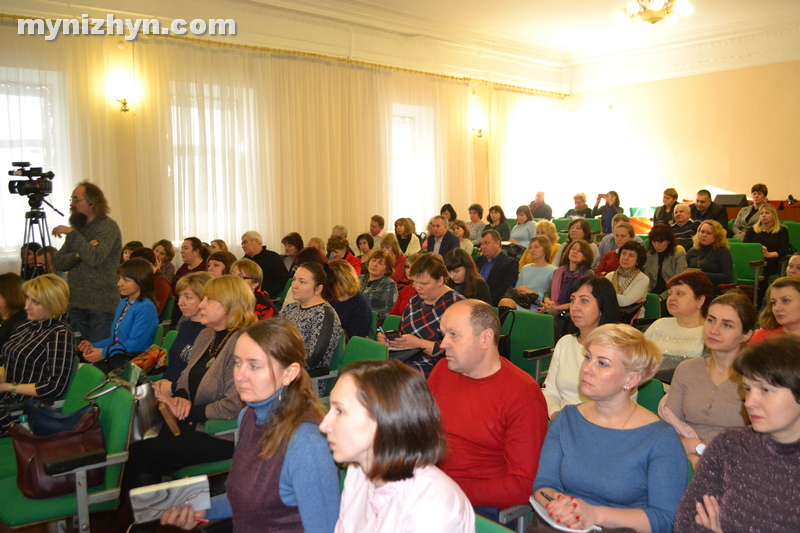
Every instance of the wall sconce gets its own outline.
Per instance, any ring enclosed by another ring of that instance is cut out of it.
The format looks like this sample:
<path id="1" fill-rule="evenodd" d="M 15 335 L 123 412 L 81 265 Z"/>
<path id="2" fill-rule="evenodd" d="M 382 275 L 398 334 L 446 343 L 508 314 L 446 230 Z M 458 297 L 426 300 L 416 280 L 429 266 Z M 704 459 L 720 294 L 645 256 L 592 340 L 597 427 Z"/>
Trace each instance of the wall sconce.
<path id="1" fill-rule="evenodd" d="M 120 111 L 124 113 L 129 111 L 128 102 L 126 98 L 116 98 L 116 99 L 120 104 Z"/>
<path id="2" fill-rule="evenodd" d="M 119 104 L 119 110 L 123 113 L 131 112 L 131 107 L 136 105 L 139 100 L 139 87 L 133 77 L 129 72 L 121 70 L 116 70 L 111 73 L 106 81 L 106 93 L 110 100 Z"/>
<path id="3" fill-rule="evenodd" d="M 476 137 L 481 138 L 482 136 L 482 128 L 473 128 L 475 127 L 471 128 L 473 132 Z"/>

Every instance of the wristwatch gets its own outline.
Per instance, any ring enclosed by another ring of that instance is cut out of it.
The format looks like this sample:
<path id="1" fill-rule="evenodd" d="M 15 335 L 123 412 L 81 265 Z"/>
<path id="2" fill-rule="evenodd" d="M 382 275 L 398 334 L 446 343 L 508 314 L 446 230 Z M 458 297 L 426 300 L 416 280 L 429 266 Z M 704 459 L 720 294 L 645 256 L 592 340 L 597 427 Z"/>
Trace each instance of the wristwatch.
<path id="1" fill-rule="evenodd" d="M 695 448 L 695 452 L 698 456 L 702 456 L 705 451 L 707 447 L 705 443 L 699 443 Z"/>
<path id="2" fill-rule="evenodd" d="M 18 383 L 12 383 L 10 389 L 10 393 L 15 394 L 18 386 Z"/>

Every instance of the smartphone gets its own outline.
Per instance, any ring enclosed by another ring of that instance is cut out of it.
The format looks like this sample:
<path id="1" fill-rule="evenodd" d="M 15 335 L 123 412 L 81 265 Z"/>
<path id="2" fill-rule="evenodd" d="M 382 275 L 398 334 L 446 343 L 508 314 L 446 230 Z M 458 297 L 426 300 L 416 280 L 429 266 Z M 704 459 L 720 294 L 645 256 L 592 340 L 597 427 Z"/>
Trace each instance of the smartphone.
<path id="1" fill-rule="evenodd" d="M 402 333 L 398 330 L 389 330 L 384 333 L 387 339 L 387 340 L 392 341 L 397 339 L 401 337 Z"/>

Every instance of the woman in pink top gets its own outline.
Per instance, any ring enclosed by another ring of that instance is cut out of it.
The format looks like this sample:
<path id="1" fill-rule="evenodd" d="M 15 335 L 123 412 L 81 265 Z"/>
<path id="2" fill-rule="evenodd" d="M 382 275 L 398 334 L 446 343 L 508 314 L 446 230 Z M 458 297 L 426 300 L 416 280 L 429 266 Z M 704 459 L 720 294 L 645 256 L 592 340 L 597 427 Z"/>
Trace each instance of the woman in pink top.
<path id="1" fill-rule="evenodd" d="M 446 446 L 438 409 L 422 374 L 394 359 L 386 361 L 362 361 L 351 364 L 342 372 L 331 394 L 331 408 L 319 427 L 326 436 L 336 462 L 349 464 L 335 532 L 385 532 L 390 533 L 440 531 L 445 532 L 475 532 L 475 516 L 470 502 L 456 483 L 435 466 L 445 456 Z"/>
<path id="2" fill-rule="evenodd" d="M 756 331 L 751 340 L 751 344 L 764 340 L 774 335 L 785 334 L 800 337 L 800 278 L 794 277 L 783 277 L 774 281 L 766 292 L 765 306 L 759 317 L 760 329 Z"/>

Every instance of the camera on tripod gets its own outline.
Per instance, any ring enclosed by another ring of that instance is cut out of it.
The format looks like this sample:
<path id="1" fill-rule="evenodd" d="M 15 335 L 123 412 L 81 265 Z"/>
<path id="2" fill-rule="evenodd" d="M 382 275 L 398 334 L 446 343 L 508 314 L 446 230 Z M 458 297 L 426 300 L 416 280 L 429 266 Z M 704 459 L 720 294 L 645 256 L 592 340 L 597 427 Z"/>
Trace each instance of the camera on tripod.
<path id="1" fill-rule="evenodd" d="M 7 172 L 11 176 L 23 176 L 29 178 L 26 180 L 10 180 L 8 187 L 10 193 L 24 196 L 41 195 L 42 197 L 52 193 L 53 189 L 52 179 L 56 176 L 52 171 L 42 172 L 42 167 L 30 167 L 30 162 L 13 162 L 12 166 L 18 169 Z"/>

